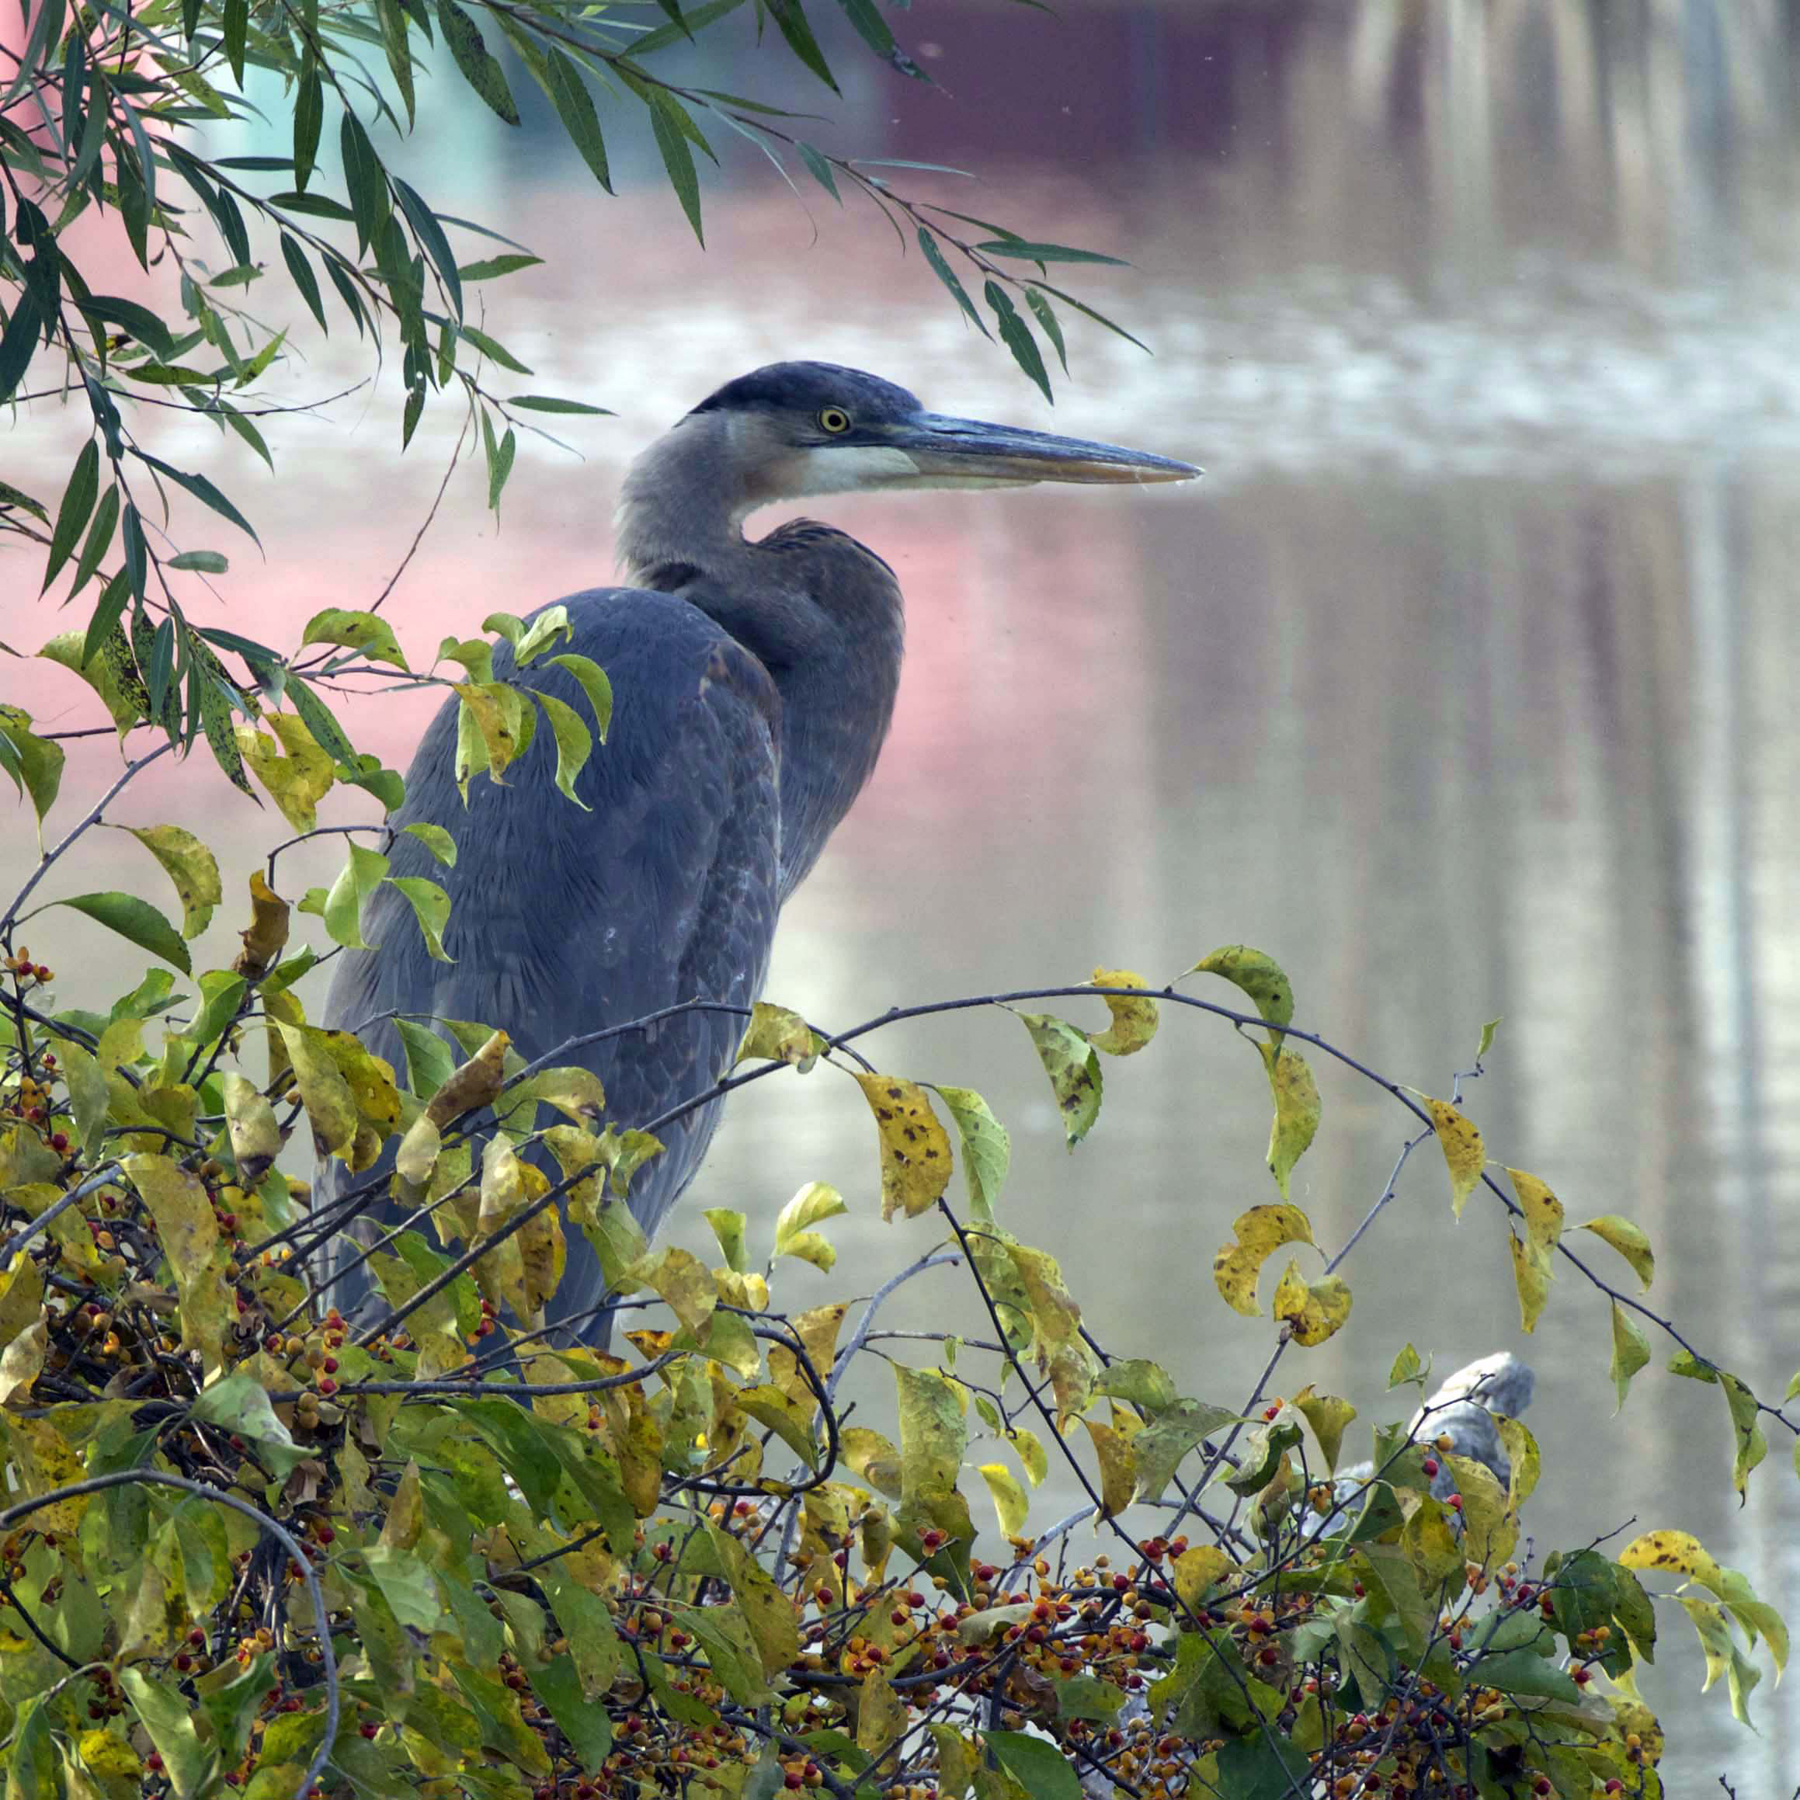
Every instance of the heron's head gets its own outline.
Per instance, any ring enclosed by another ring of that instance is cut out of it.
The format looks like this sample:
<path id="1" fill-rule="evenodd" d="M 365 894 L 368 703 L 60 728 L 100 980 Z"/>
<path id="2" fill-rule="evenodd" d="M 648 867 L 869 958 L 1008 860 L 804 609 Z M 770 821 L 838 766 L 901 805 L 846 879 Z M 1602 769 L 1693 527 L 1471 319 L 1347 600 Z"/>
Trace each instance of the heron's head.
<path id="1" fill-rule="evenodd" d="M 726 384 L 695 408 L 683 425 L 705 423 L 747 512 L 769 502 L 831 493 L 919 488 L 975 488 L 1021 486 L 1040 482 L 1141 483 L 1188 480 L 1201 472 L 1187 463 L 1118 446 L 933 413 L 906 389 L 858 370 L 820 362 L 786 362 L 766 366 Z"/>

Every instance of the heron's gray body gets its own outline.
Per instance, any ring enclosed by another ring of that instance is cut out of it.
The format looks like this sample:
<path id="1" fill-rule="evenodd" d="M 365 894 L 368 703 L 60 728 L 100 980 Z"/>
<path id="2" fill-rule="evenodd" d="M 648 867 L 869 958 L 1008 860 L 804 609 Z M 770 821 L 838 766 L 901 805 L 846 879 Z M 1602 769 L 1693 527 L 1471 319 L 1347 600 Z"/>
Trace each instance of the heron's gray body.
<path id="1" fill-rule="evenodd" d="M 397 888 L 377 888 L 362 926 L 374 950 L 344 952 L 327 1001 L 327 1018 L 399 1063 L 394 1013 L 502 1027 L 529 1061 L 572 1041 L 697 999 L 744 1008 L 761 992 L 778 914 L 871 774 L 892 716 L 903 652 L 902 596 L 889 566 L 841 531 L 801 520 L 747 542 L 742 517 L 775 498 L 870 487 L 1186 478 L 1189 467 L 1140 453 L 929 415 L 902 388 L 825 364 L 781 364 L 727 384 L 641 457 L 628 478 L 619 517 L 620 553 L 639 586 L 588 591 L 564 601 L 574 635 L 519 671 L 503 648 L 495 673 L 585 708 L 575 681 L 546 658 L 572 649 L 605 669 L 615 695 L 611 728 L 574 783 L 586 811 L 555 791 L 555 743 L 542 727 L 499 785 L 477 774 L 464 804 L 455 784 L 456 702 L 438 713 L 415 756 L 397 825 L 435 823 L 457 839 L 456 865 L 440 869 L 415 837 L 396 832 L 390 872 L 430 876 L 449 891 L 448 964 L 430 958 Z M 728 1069 L 744 1025 L 736 1014 L 695 1010 L 570 1051 L 602 1080 L 612 1122 L 641 1127 L 706 1094 Z M 660 1131 L 666 1151 L 636 1174 L 629 1205 L 651 1235 L 695 1173 L 719 1118 L 716 1098 Z M 584 1323 L 605 1297 L 598 1261 L 580 1233 L 569 1233 L 567 1271 L 549 1312 L 603 1342 L 609 1319 Z M 338 1257 L 333 1300 L 348 1312 L 369 1291 L 366 1266 Z M 364 1211 L 355 1236 L 390 1228 L 401 1215 L 389 1200 Z M 330 1165 L 321 1185 L 346 1191 L 341 1165 Z"/>

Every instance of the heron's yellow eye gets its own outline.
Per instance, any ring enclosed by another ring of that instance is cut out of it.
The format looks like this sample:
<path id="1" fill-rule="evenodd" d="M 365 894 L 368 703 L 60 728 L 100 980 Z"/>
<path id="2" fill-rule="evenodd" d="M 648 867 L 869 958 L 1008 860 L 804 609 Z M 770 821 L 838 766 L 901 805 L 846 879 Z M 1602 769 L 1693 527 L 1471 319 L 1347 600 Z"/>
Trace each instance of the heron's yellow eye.
<path id="1" fill-rule="evenodd" d="M 828 406 L 819 413 L 819 423 L 826 432 L 832 434 L 841 434 L 850 428 L 851 421 L 848 413 L 839 407 Z"/>

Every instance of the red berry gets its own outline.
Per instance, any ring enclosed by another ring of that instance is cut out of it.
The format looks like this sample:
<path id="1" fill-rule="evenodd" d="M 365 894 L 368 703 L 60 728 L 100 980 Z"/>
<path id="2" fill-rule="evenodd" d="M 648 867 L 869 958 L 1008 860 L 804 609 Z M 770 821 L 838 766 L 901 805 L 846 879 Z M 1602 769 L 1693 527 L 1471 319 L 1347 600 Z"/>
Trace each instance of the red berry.
<path id="1" fill-rule="evenodd" d="M 151 1751 L 147 1756 L 145 1760 L 146 1767 L 153 1772 L 160 1773 L 164 1767 L 163 1759 L 159 1752 Z"/>
<path id="2" fill-rule="evenodd" d="M 1440 1466 L 1436 1459 L 1431 1457 L 1426 1457 L 1423 1461 L 1422 1466 L 1423 1472 L 1427 1478 L 1435 1478 L 1439 1471 Z"/>
<path id="3" fill-rule="evenodd" d="M 337 1372 L 339 1365 L 338 1361 L 335 1357 L 327 1356 L 321 1366 L 324 1374 L 333 1375 Z"/>
<path id="4" fill-rule="evenodd" d="M 1263 1418 L 1267 1421 L 1272 1421 L 1278 1417 L 1281 1407 L 1277 1404 L 1271 1404 L 1264 1409 Z"/>
<path id="5" fill-rule="evenodd" d="M 66 1154 L 70 1147 L 70 1141 L 67 1134 L 59 1131 L 53 1134 L 50 1139 L 51 1148 L 59 1154 Z"/>
<path id="6" fill-rule="evenodd" d="M 1453 1510 L 1461 1511 L 1463 1504 L 1463 1497 L 1457 1493 L 1453 1493 L 1447 1497 L 1446 1504 Z"/>
<path id="7" fill-rule="evenodd" d="M 323 1395 L 329 1395 L 336 1392 L 338 1385 L 333 1378 L 328 1375 L 323 1375 L 317 1383 L 318 1391 Z"/>
<path id="8" fill-rule="evenodd" d="M 359 1727 L 360 1733 L 363 1738 L 372 1740 L 377 1736 L 379 1728 L 375 1723 L 364 1723 Z"/>

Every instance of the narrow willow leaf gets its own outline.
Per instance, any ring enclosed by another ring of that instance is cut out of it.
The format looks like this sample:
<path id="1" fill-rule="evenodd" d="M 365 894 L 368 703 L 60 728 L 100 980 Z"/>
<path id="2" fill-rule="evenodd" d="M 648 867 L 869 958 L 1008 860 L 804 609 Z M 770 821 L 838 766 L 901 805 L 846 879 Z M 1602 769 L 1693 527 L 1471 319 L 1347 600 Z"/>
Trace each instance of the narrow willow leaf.
<path id="1" fill-rule="evenodd" d="M 975 248 L 988 254 L 1042 263 L 1055 262 L 1091 263 L 1127 266 L 1122 259 L 1061 245 L 1010 238 L 978 243 Z"/>
<path id="2" fill-rule="evenodd" d="M 166 566 L 172 570 L 213 574 L 223 574 L 229 571 L 229 559 L 222 553 L 204 550 L 193 550 L 180 553 L 169 559 Z"/>
<path id="3" fill-rule="evenodd" d="M 545 47 L 545 85 L 569 138 L 601 186 L 609 193 L 613 192 L 605 147 L 597 114 L 585 82 L 578 68 L 564 53 L 552 44 Z"/>
<path id="4" fill-rule="evenodd" d="M 99 447 L 91 437 L 82 447 L 65 489 L 59 508 L 40 592 L 46 590 L 74 552 L 76 542 L 88 524 L 99 492 Z"/>
<path id="5" fill-rule="evenodd" d="M 930 231 L 921 225 L 917 233 L 919 244 L 928 264 L 940 281 L 954 297 L 962 311 L 984 336 L 991 337 L 988 327 L 960 281 L 949 266 Z"/>
<path id="6" fill-rule="evenodd" d="M 79 592 L 92 577 L 111 545 L 121 507 L 121 491 L 116 485 L 108 488 L 96 508 L 77 566 L 72 592 Z M 104 637 L 119 614 L 115 613 L 98 635 Z"/>
<path id="7" fill-rule="evenodd" d="M 459 70 L 470 86 L 491 109 L 509 125 L 519 126 L 520 117 L 501 66 L 488 50 L 476 21 L 454 0 L 438 0 L 437 11 L 441 30 Z"/>
<path id="8" fill-rule="evenodd" d="M 615 416 L 612 410 L 587 403 L 558 397 L 535 395 L 519 395 L 508 398 L 505 405 L 525 410 L 556 414 L 595 416 Z"/>
<path id="9" fill-rule="evenodd" d="M 260 541 L 253 527 L 231 501 L 206 476 L 183 472 L 147 453 L 134 449 L 133 454 L 200 500 L 206 505 L 250 536 L 260 549 Z"/>
<path id="10" fill-rule="evenodd" d="M 500 366 L 518 374 L 532 374 L 532 370 L 492 337 L 476 328 L 464 324 L 459 329 L 459 335 Z"/>
<path id="11" fill-rule="evenodd" d="M 806 17 L 801 0 L 763 0 L 784 39 L 797 58 L 836 94 L 840 91 Z"/>
<path id="12" fill-rule="evenodd" d="M 1054 402 L 1047 372 L 1034 337 L 1003 288 L 991 278 L 984 285 L 984 296 L 995 316 L 1000 335 L 1020 368 L 1038 387 L 1048 402 Z"/>
<path id="13" fill-rule="evenodd" d="M 842 201 L 830 163 L 814 146 L 804 140 L 795 139 L 794 147 L 814 179 L 842 206 Z"/>
<path id="14" fill-rule="evenodd" d="M 1045 295 L 1034 286 L 1028 286 L 1025 290 L 1025 297 L 1028 305 L 1055 349 L 1063 372 L 1068 374 L 1068 365 L 1065 341 L 1060 322 Z"/>
<path id="15" fill-rule="evenodd" d="M 516 433 L 509 427 L 497 445 L 491 448 L 488 460 L 489 472 L 488 505 L 491 510 L 498 511 L 501 497 L 513 467 L 516 450 Z"/>
<path id="16" fill-rule="evenodd" d="M 650 94 L 649 109 L 653 135 L 672 186 L 699 242 L 704 248 L 704 235 L 697 173 L 683 125 L 692 121 L 677 102 L 658 89 Z"/>

